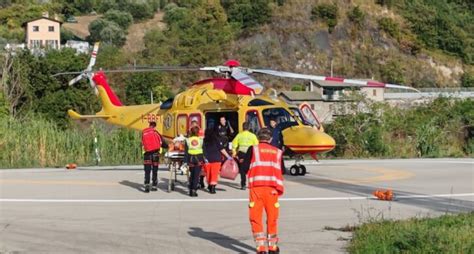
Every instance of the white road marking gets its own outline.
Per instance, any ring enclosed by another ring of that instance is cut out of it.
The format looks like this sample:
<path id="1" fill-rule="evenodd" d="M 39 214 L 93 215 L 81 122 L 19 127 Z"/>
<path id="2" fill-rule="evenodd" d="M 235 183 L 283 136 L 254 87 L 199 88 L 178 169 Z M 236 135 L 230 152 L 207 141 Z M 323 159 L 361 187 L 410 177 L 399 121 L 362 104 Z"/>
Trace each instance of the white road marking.
<path id="1" fill-rule="evenodd" d="M 248 199 L 244 198 L 231 198 L 229 199 L 0 199 L 0 202 L 6 203 L 7 202 L 14 203 L 12 202 L 35 203 L 166 203 L 189 202 L 248 202 Z M 288 202 L 295 201 L 337 201 L 344 200 L 342 201 L 358 200 L 378 200 L 374 197 L 370 196 L 353 196 L 349 197 L 331 197 L 309 198 L 281 198 L 280 201 Z M 456 197 L 469 197 L 474 196 L 474 193 L 460 193 L 458 194 L 445 194 L 423 195 L 415 195 L 395 196 L 395 202 L 398 199 L 431 198 L 438 197 L 447 197 L 451 198 Z"/>

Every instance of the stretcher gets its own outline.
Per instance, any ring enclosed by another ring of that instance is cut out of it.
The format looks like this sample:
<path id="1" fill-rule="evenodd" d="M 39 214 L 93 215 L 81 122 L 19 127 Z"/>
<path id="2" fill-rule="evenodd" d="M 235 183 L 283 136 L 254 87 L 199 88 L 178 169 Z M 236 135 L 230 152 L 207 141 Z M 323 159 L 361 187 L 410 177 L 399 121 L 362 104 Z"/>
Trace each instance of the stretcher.
<path id="1" fill-rule="evenodd" d="M 181 183 L 183 185 L 187 185 L 187 181 L 182 183 L 178 181 L 177 176 L 180 175 L 187 175 L 186 179 L 188 179 L 189 170 L 187 170 L 187 165 L 185 165 L 184 160 L 185 155 L 184 148 L 184 137 L 178 137 L 174 139 L 172 144 L 170 144 L 169 150 L 165 153 L 165 157 L 167 160 L 169 171 L 168 192 L 174 191 L 175 187 L 177 183 Z"/>

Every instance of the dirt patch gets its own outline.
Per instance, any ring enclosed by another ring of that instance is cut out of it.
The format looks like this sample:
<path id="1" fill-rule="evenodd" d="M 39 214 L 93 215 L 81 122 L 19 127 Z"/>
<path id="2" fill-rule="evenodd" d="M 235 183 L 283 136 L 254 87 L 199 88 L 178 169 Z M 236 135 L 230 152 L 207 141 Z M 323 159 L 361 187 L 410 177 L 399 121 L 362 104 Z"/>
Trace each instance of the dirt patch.
<path id="1" fill-rule="evenodd" d="M 79 22 L 75 23 L 64 23 L 63 26 L 66 29 L 70 31 L 76 36 L 84 40 L 85 40 L 88 35 L 89 37 L 89 32 L 88 28 L 90 23 L 95 20 L 101 17 L 101 15 L 89 15 L 85 16 L 76 16 L 75 19 Z"/>
<path id="2" fill-rule="evenodd" d="M 143 39 L 146 32 L 154 28 L 158 28 L 162 30 L 166 28 L 166 24 L 161 20 L 163 20 L 164 12 L 157 12 L 152 19 L 142 22 L 133 24 L 129 27 L 128 32 L 126 43 L 122 49 L 126 52 L 138 52 L 144 49 L 144 41 Z"/>

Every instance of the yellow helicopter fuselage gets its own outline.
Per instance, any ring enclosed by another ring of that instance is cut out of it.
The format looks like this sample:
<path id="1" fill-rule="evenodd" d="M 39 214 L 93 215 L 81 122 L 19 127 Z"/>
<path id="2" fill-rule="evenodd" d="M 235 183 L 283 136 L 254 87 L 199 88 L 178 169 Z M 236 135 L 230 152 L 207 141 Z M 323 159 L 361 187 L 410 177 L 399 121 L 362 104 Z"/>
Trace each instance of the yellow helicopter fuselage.
<path id="1" fill-rule="evenodd" d="M 278 98 L 275 93 L 255 95 L 248 91 L 241 91 L 229 90 L 228 79 L 219 78 L 206 80 L 196 83 L 185 91 L 178 94 L 173 98 L 159 104 L 151 104 L 128 106 L 117 104 L 111 97 L 111 90 L 103 76 L 102 79 L 94 77 L 102 104 L 102 110 L 95 115 L 89 116 L 82 116 L 71 110 L 69 112 L 70 116 L 77 119 L 96 118 L 101 118 L 111 124 L 141 130 L 147 127 L 149 122 L 153 121 L 157 123 L 157 129 L 165 139 L 170 140 L 178 136 L 187 134 L 192 121 L 196 121 L 202 129 L 211 128 L 217 124 L 221 116 L 225 116 L 235 130 L 242 131 L 242 124 L 246 121 L 250 123 L 252 132 L 268 126 L 271 119 L 281 122 L 288 126 L 282 130 L 283 141 L 286 147 L 295 153 L 303 154 L 308 153 L 313 154 L 331 151 L 335 145 L 334 139 L 325 133 L 322 128 L 316 128 L 305 123 L 300 115 L 284 101 Z M 95 75 L 105 75 L 102 72 Z M 219 88 L 217 84 L 222 84 Z"/>

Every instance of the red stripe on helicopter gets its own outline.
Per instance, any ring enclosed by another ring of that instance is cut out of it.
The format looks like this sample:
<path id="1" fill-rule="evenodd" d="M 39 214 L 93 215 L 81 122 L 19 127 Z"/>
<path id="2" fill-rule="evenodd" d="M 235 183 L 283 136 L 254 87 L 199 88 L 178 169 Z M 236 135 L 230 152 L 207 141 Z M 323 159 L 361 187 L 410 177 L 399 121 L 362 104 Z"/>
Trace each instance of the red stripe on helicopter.
<path id="1" fill-rule="evenodd" d="M 344 82 L 344 78 L 332 77 L 325 77 L 325 81 L 331 81 L 340 82 Z"/>
<path id="2" fill-rule="evenodd" d="M 368 81 L 367 84 L 368 87 L 385 87 L 385 84 L 380 82 L 372 81 Z"/>
<path id="3" fill-rule="evenodd" d="M 287 145 L 288 147 L 293 148 L 306 148 L 304 149 L 309 148 L 326 148 L 330 149 L 336 147 L 333 145 Z"/>
<path id="4" fill-rule="evenodd" d="M 202 85 L 210 83 L 214 84 L 213 85 L 214 89 L 218 89 L 230 94 L 245 95 L 250 95 L 253 93 L 255 93 L 253 89 L 243 84 L 237 80 L 232 79 L 220 78 L 209 78 L 211 79 L 207 79 L 196 82 L 192 85 Z"/>

